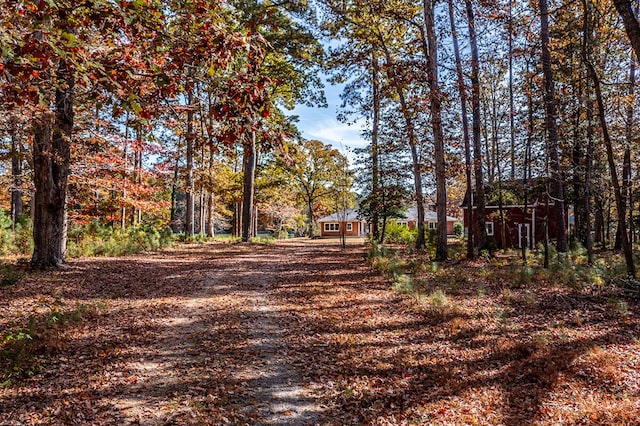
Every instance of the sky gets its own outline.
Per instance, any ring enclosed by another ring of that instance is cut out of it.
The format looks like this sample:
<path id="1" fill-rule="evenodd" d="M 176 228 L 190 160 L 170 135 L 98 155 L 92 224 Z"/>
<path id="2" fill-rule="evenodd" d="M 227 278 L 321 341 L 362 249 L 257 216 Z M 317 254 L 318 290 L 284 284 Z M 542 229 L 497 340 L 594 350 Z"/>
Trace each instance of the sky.
<path id="1" fill-rule="evenodd" d="M 342 91 L 342 85 L 335 85 L 325 82 L 325 92 L 328 108 L 298 106 L 288 115 L 299 115 L 299 121 L 297 125 L 302 135 L 306 139 L 310 139 L 318 140 L 326 144 L 330 144 L 335 148 L 342 151 L 349 150 L 366 146 L 369 143 L 360 136 L 361 127 L 357 124 L 348 125 L 337 120 L 337 111 L 341 103 L 340 94 Z"/>

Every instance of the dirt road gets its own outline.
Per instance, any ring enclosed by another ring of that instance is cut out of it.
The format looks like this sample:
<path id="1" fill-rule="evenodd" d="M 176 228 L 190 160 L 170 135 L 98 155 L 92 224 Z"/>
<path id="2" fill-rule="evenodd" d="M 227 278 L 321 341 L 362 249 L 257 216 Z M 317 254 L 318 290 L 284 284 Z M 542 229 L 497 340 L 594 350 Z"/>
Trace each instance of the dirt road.
<path id="1" fill-rule="evenodd" d="M 370 316 L 372 307 L 367 304 L 393 303 L 394 297 L 363 263 L 363 243 L 353 241 L 343 252 L 336 241 L 304 241 L 264 245 L 214 244 L 185 246 L 158 253 L 118 258 L 73 260 L 64 271 L 29 276 L 23 283 L 3 293 L 8 296 L 8 307 L 19 317 L 30 310 L 46 316 L 51 310 L 87 312 L 80 321 L 69 322 L 47 338 L 39 374 L 0 390 L 0 424 L 233 424 L 296 425 L 341 423 L 326 395 L 326 385 L 317 383 L 341 363 L 333 358 L 338 341 L 335 336 L 345 315 Z M 352 294 L 349 285 L 369 285 L 371 292 Z"/>
<path id="2" fill-rule="evenodd" d="M 35 373 L 30 377 L 0 382 L 0 425 L 340 425 L 597 424 L 637 425 L 640 412 L 640 316 L 632 299 L 614 306 L 608 293 L 589 294 L 533 282 L 526 286 L 510 283 L 510 272 L 490 276 L 487 264 L 452 262 L 421 275 L 413 284 L 424 286 L 424 297 L 401 296 L 364 264 L 364 244 L 354 241 L 343 252 L 336 241 L 294 240 L 270 245 L 220 243 L 177 247 L 165 252 L 117 258 L 73 260 L 61 271 L 30 274 L 13 286 L 0 288 L 0 349 L 12 348 L 25 373 Z M 34 323 L 32 353 L 16 351 L 30 320 Z M 0 366 L 6 372 L 6 356 L 2 356 Z"/>

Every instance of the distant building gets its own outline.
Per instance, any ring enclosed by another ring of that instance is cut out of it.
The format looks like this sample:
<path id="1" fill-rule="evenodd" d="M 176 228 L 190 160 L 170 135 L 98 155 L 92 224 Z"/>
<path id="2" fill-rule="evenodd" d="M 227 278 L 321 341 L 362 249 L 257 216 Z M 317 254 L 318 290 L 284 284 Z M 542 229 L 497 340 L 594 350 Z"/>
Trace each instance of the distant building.
<path id="1" fill-rule="evenodd" d="M 358 213 L 357 209 L 350 209 L 318 219 L 321 229 L 321 236 L 325 237 L 334 236 L 340 236 L 344 230 L 346 236 L 367 236 L 371 231 L 371 225 L 358 217 Z M 417 224 L 417 207 L 412 207 L 407 210 L 404 218 L 394 219 L 396 223 L 406 226 L 411 229 L 415 228 Z M 437 217 L 436 212 L 429 210 L 425 210 L 425 219 L 424 221 L 426 229 L 436 230 L 437 226 Z M 454 235 L 454 224 L 461 220 L 447 215 L 447 235 Z"/>
<path id="2" fill-rule="evenodd" d="M 486 226 L 488 241 L 492 241 L 500 248 L 520 248 L 524 246 L 531 249 L 544 240 L 545 236 L 545 227 L 548 226 L 548 232 L 550 240 L 557 239 L 557 229 L 555 221 L 555 203 L 551 199 L 547 204 L 545 178 L 531 180 L 527 188 L 527 208 L 525 213 L 524 196 L 524 185 L 522 180 L 502 182 L 504 223 L 505 223 L 505 241 L 502 241 L 502 228 L 498 201 L 499 197 L 497 186 L 485 185 L 485 194 L 486 204 L 485 208 Z M 474 193 L 474 201 L 470 218 L 468 207 L 469 195 L 468 191 L 461 207 L 464 209 L 464 222 L 465 234 L 470 229 L 470 223 L 477 223 L 477 206 Z M 477 230 L 474 229 L 474 241 L 477 242 Z"/>
<path id="3" fill-rule="evenodd" d="M 344 211 L 338 212 L 322 218 L 318 219 L 321 229 L 321 236 L 325 237 L 334 236 L 339 236 L 343 235 L 350 236 L 366 236 L 370 231 L 370 225 L 365 221 L 359 218 L 358 215 L 357 209 L 349 209 Z"/>
<path id="4" fill-rule="evenodd" d="M 412 207 L 407 210 L 405 218 L 396 219 L 397 224 L 405 225 L 412 229 L 417 226 L 417 207 Z M 437 213 L 432 210 L 425 209 L 425 215 L 424 222 L 426 229 L 433 230 L 437 230 Z M 457 218 L 446 215 L 447 229 L 447 235 L 454 235 L 454 224 L 461 221 Z"/>

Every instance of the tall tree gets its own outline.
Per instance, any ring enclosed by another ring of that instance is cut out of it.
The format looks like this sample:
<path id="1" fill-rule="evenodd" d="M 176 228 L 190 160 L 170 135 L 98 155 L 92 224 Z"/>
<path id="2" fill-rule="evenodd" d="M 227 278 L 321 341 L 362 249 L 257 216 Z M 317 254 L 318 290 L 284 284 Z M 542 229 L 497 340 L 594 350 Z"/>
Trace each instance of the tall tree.
<path id="1" fill-rule="evenodd" d="M 606 112 L 601 87 L 600 79 L 592 63 L 587 55 L 588 49 L 583 49 L 583 59 L 594 88 L 599 119 L 606 151 L 612 186 L 613 186 L 618 220 L 618 226 L 620 230 L 620 239 L 625 259 L 627 274 L 628 278 L 635 279 L 636 274 L 632 247 L 628 237 L 626 225 L 626 210 L 624 204 L 624 200 L 616 166 L 612 143 L 606 118 Z M 589 19 L 590 11 L 587 0 L 582 0 L 584 11 L 584 26 L 583 30 L 585 39 L 585 45 L 588 41 L 588 35 L 590 32 Z"/>
<path id="2" fill-rule="evenodd" d="M 293 163 L 288 167 L 292 180 L 296 182 L 298 196 L 303 202 L 307 216 L 307 232 L 310 238 L 315 236 L 315 231 L 316 210 L 319 204 L 329 202 L 331 197 L 335 193 L 336 179 L 343 175 L 343 165 L 346 160 L 339 151 L 317 140 L 304 141 L 293 155 Z"/>
<path id="3" fill-rule="evenodd" d="M 621 17 L 622 18 L 627 35 L 636 54 L 636 57 L 640 57 L 640 24 L 635 15 L 632 4 L 632 0 L 613 0 L 616 9 Z"/>
<path id="4" fill-rule="evenodd" d="M 561 253 L 566 253 L 567 247 L 564 190 L 564 185 L 563 176 L 561 168 L 557 124 L 557 114 L 553 74 L 551 64 L 550 42 L 549 31 L 549 16 L 547 0 L 539 0 L 540 19 L 541 25 L 540 31 L 542 43 L 542 66 L 544 78 L 544 96 L 546 116 L 545 121 L 545 125 L 548 141 L 548 151 L 550 170 L 553 188 L 553 198 L 555 209 L 555 224 L 557 236 L 556 249 Z"/>
<path id="5" fill-rule="evenodd" d="M 464 146 L 465 168 L 466 184 L 468 197 L 467 206 L 467 213 L 469 220 L 469 227 L 467 235 L 466 253 L 467 259 L 472 259 L 475 257 L 474 250 L 474 235 L 472 222 L 473 220 L 473 206 L 474 202 L 473 197 L 472 170 L 471 154 L 467 108 L 467 90 L 465 85 L 456 27 L 455 22 L 454 9 L 452 0 L 448 0 L 449 19 L 451 28 L 456 67 L 457 83 L 461 106 L 461 116 Z"/>
<path id="6" fill-rule="evenodd" d="M 478 239 L 477 245 L 481 249 L 486 248 L 487 241 L 485 203 L 484 180 L 482 166 L 483 161 L 481 137 L 480 106 L 479 58 L 474 14 L 471 0 L 465 0 L 466 11 L 467 15 L 471 53 L 471 64 L 472 70 L 471 74 L 472 92 L 473 139 L 474 151 L 474 169 L 476 196 L 475 196 L 477 220 L 470 219 L 476 227 L 476 232 Z"/>
<path id="7" fill-rule="evenodd" d="M 423 0 L 424 25 L 428 43 L 428 52 L 425 52 L 427 63 L 427 72 L 429 87 L 429 101 L 431 116 L 431 120 L 435 151 L 436 204 L 437 224 L 436 261 L 446 260 L 448 256 L 447 243 L 447 231 L 446 210 L 447 206 L 446 185 L 446 168 L 444 148 L 444 136 L 442 128 L 442 102 L 437 69 L 438 58 L 437 39 L 436 33 L 433 0 Z"/>

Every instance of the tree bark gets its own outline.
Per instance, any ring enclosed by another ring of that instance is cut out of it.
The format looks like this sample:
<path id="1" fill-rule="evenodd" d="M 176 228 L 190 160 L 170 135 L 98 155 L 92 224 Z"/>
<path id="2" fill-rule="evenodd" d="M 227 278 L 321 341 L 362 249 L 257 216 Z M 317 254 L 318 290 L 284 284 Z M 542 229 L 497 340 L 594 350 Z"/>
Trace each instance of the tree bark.
<path id="1" fill-rule="evenodd" d="M 422 178 L 422 168 L 419 157 L 417 148 L 418 140 L 415 133 L 414 124 L 405 97 L 403 88 L 394 70 L 394 62 L 381 34 L 377 33 L 384 51 L 387 62 L 387 72 L 390 80 L 398 96 L 404 120 L 412 159 L 412 166 L 417 214 L 417 226 L 418 234 L 416 240 L 416 250 L 422 250 L 425 248 L 424 207 L 424 200 Z"/>
<path id="2" fill-rule="evenodd" d="M 481 249 L 485 248 L 487 242 L 485 205 L 484 182 L 482 167 L 483 158 L 482 153 L 482 146 L 480 134 L 481 127 L 480 118 L 480 94 L 479 71 L 479 59 L 474 15 L 472 5 L 470 0 L 465 0 L 466 10 L 468 22 L 471 52 L 472 59 L 471 63 L 472 69 L 471 77 L 472 87 L 472 105 L 473 127 L 474 161 L 474 171 L 476 188 L 477 220 L 477 246 Z"/>
<path id="3" fill-rule="evenodd" d="M 247 242 L 251 239 L 253 219 L 253 206 L 256 162 L 256 147 L 255 132 L 252 131 L 249 136 L 249 139 L 245 142 L 243 152 L 243 171 L 244 175 L 243 196 L 242 223 L 242 241 Z"/>
<path id="4" fill-rule="evenodd" d="M 514 101 L 513 78 L 513 15 L 512 6 L 513 0 L 508 0 L 509 4 L 508 9 L 508 47 L 509 51 L 508 55 L 509 91 L 510 128 L 510 143 L 511 165 L 511 180 L 515 180 L 515 112 Z"/>
<path id="5" fill-rule="evenodd" d="M 436 256 L 434 260 L 441 261 L 448 259 L 446 209 L 447 205 L 446 186 L 446 166 L 444 150 L 444 139 L 441 115 L 442 105 L 437 68 L 437 42 L 434 13 L 432 0 L 423 0 L 424 23 L 428 42 L 428 51 L 425 52 L 427 61 L 427 74 L 430 92 L 429 96 L 432 128 L 435 150 L 436 207 L 437 223 Z"/>
<path id="6" fill-rule="evenodd" d="M 611 182 L 613 186 L 617 212 L 618 226 L 620 230 L 620 238 L 625 260 L 627 275 L 630 279 L 635 279 L 635 268 L 632 249 L 628 236 L 626 226 L 626 210 L 624 204 L 624 200 L 617 172 L 611 139 L 609 134 L 603 98 L 601 92 L 600 81 L 594 66 L 591 64 L 586 49 L 583 52 L 583 59 L 594 87 L 598 112 L 598 116 L 601 126 L 610 172 Z M 589 29 L 589 9 L 586 0 L 583 0 L 584 16 L 584 31 L 586 40 Z"/>
<path id="7" fill-rule="evenodd" d="M 554 89 L 554 84 L 551 63 L 549 28 L 549 22 L 547 0 L 539 0 L 539 5 L 541 20 L 542 62 L 544 81 L 545 127 L 547 132 L 548 142 L 548 152 L 550 169 L 553 185 L 553 198 L 555 209 L 555 221 L 557 237 L 556 244 L 557 252 L 566 254 L 567 248 L 566 223 L 565 216 L 564 184 L 560 161 L 557 122 L 557 114 Z"/>
<path id="8" fill-rule="evenodd" d="M 11 150 L 11 174 L 12 178 L 11 195 L 11 211 L 12 225 L 14 229 L 17 222 L 23 214 L 22 170 L 22 147 L 20 141 L 20 135 L 18 127 L 18 122 L 16 117 L 11 117 L 9 125 L 10 126 Z"/>
<path id="9" fill-rule="evenodd" d="M 57 71 L 57 87 L 55 93 L 55 111 L 52 118 L 51 113 L 43 112 L 33 123 L 33 154 L 35 194 L 33 207 L 34 213 L 33 233 L 34 249 L 31 264 L 35 267 L 57 267 L 63 263 L 66 249 L 67 217 L 67 190 L 70 162 L 70 142 L 74 121 L 73 99 L 75 82 L 72 71 L 66 61 L 60 60 Z"/>
<path id="10" fill-rule="evenodd" d="M 629 75 L 629 83 L 628 90 L 629 100 L 626 111 L 626 121 L 625 125 L 626 129 L 626 143 L 624 153 L 623 183 L 624 187 L 623 193 L 628 203 L 629 219 L 629 240 L 632 245 L 635 232 L 634 233 L 633 212 L 632 170 L 631 157 L 631 147 L 633 146 L 634 132 L 634 108 L 635 94 L 636 72 L 636 63 L 634 54 L 630 54 Z"/>
<path id="11" fill-rule="evenodd" d="M 379 217 L 379 204 L 377 201 L 379 198 L 379 149 L 378 145 L 380 113 L 380 91 L 379 68 L 378 59 L 373 48 L 371 55 L 372 65 L 372 101 L 373 105 L 372 118 L 371 149 L 372 175 L 372 187 L 371 192 L 373 196 L 371 200 L 375 200 L 371 207 L 372 211 L 371 214 L 373 230 L 373 236 L 374 240 L 380 242 Z"/>
<path id="12" fill-rule="evenodd" d="M 588 84 L 586 87 L 586 95 L 587 135 L 587 151 L 585 157 L 585 171 L 584 194 L 585 232 L 585 245 L 587 250 L 588 260 L 589 264 L 593 264 L 594 260 L 593 239 L 591 232 L 592 231 L 591 218 L 591 189 L 592 157 L 594 148 L 593 145 L 593 106 L 591 96 L 591 92 Z"/>
<path id="13" fill-rule="evenodd" d="M 615 7 L 622 19 L 624 24 L 625 30 L 637 57 L 640 57 L 640 25 L 637 20 L 634 13 L 631 0 L 614 0 Z"/>
<path id="14" fill-rule="evenodd" d="M 452 33 L 452 37 L 456 67 L 457 83 L 460 96 L 463 136 L 465 155 L 465 173 L 468 198 L 467 213 L 469 220 L 467 234 L 466 255 L 467 259 L 472 259 L 475 257 L 474 248 L 473 215 L 473 207 L 474 201 L 473 196 L 472 169 L 469 128 L 467 109 L 467 96 L 460 54 L 452 0 L 448 0 L 449 19 Z"/>
<path id="15" fill-rule="evenodd" d="M 207 236 L 211 238 L 215 237 L 215 220 L 214 215 L 215 211 L 214 204 L 215 200 L 214 195 L 212 191 L 208 192 L 207 209 L 207 221 L 206 228 Z"/>
<path id="16" fill-rule="evenodd" d="M 189 88 L 187 94 L 187 101 L 188 105 L 187 118 L 186 151 L 186 186 L 185 190 L 186 194 L 186 207 L 185 230 L 185 234 L 189 237 L 194 235 L 195 231 L 195 189 L 193 173 L 193 147 L 195 136 L 193 126 L 193 88 Z"/>

